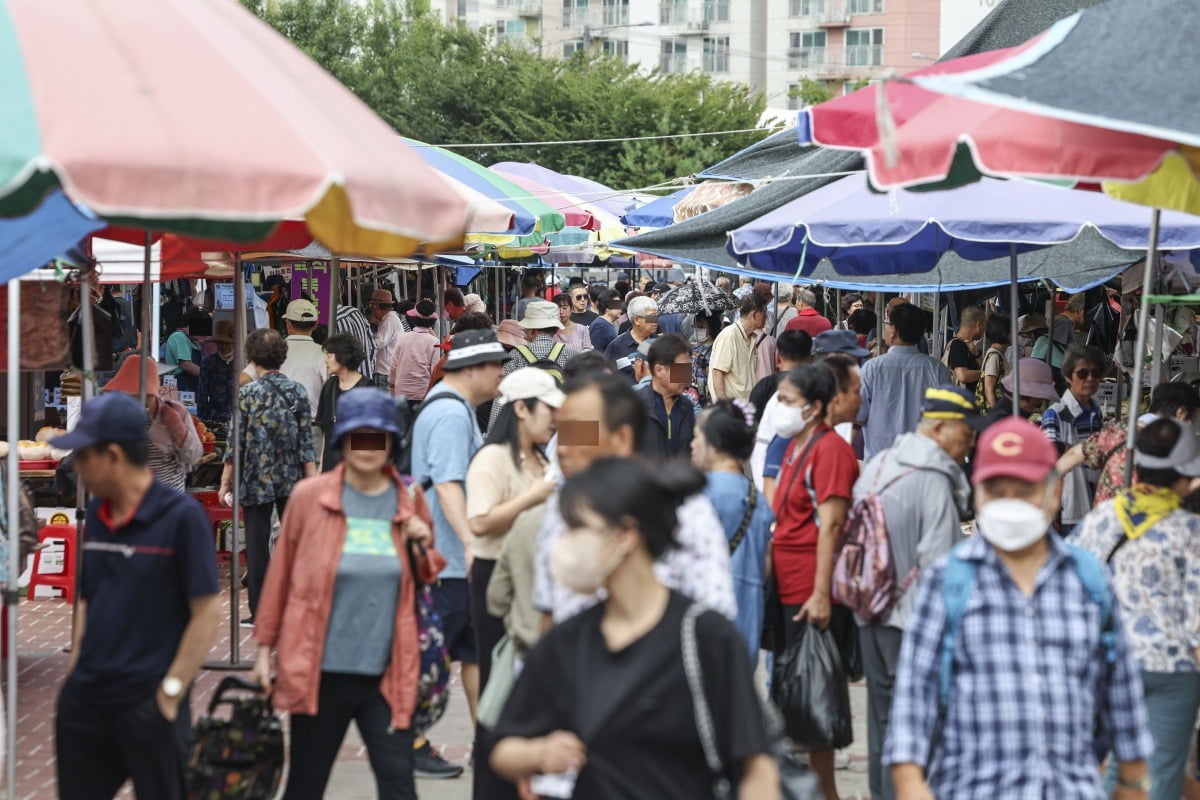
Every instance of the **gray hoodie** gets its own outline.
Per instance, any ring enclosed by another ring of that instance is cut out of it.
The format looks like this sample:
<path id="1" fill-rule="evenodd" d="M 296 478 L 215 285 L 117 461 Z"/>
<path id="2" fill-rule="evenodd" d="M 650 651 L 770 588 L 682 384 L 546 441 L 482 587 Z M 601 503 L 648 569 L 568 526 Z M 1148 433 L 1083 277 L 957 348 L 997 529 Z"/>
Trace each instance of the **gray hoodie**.
<path id="1" fill-rule="evenodd" d="M 872 492 L 872 487 L 883 487 L 881 495 L 897 582 L 902 581 L 916 563 L 921 573 L 963 537 L 960 522 L 969 508 L 970 488 L 962 470 L 933 439 L 918 433 L 907 433 L 898 436 L 890 448 L 879 453 L 865 464 L 853 488 L 853 498 L 855 502 Z M 920 573 L 893 610 L 883 619 L 882 624 L 904 629 L 914 604 L 921 577 Z"/>

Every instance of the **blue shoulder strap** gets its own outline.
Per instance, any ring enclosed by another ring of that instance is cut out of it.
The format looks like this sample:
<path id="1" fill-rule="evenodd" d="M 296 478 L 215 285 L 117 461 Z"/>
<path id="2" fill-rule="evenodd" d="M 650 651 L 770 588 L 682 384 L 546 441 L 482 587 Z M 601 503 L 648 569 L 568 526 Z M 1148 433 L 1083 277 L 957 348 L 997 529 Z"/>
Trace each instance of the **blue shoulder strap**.
<path id="1" fill-rule="evenodd" d="M 962 558 L 961 551 L 967 542 L 960 542 L 950 551 L 944 573 L 942 591 L 945 610 L 945 624 L 939 657 L 938 705 L 940 713 L 944 714 L 949 705 L 950 695 L 953 678 L 953 667 L 955 640 L 965 613 L 977 570 L 975 562 Z"/>
<path id="2" fill-rule="evenodd" d="M 1109 590 L 1104 566 L 1100 562 L 1092 553 L 1072 543 L 1068 542 L 1072 566 L 1089 597 L 1100 608 L 1101 618 L 1101 629 L 1100 640 L 1105 652 L 1106 663 L 1113 664 L 1116 660 L 1116 636 L 1112 620 L 1112 598 Z"/>

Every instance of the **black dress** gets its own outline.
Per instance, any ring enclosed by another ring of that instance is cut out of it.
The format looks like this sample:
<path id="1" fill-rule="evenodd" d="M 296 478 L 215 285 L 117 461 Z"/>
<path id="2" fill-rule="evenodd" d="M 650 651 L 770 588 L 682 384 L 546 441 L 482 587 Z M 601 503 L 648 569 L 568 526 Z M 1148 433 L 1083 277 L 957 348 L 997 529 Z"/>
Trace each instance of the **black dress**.
<path id="1" fill-rule="evenodd" d="M 683 616 L 692 601 L 673 591 L 662 619 L 646 634 L 620 651 L 610 652 L 600 630 L 603 605 L 595 607 L 553 628 L 531 651 L 494 733 L 494 742 L 510 736 L 533 739 L 561 729 L 575 733 L 587 748 L 587 764 L 579 774 L 573 798 L 578 800 L 712 797 L 713 774 L 707 767 L 696 726 L 693 704 L 682 664 L 681 629 Z M 732 622 L 709 610 L 697 618 L 697 644 L 719 752 L 735 785 L 746 757 L 769 752 L 765 723 L 745 645 Z"/>

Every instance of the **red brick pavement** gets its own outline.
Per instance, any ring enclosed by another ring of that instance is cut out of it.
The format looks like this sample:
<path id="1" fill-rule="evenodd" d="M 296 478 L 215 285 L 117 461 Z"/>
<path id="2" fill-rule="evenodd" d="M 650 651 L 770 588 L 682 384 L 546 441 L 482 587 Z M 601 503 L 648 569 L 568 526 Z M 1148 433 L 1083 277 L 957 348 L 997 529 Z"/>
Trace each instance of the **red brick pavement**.
<path id="1" fill-rule="evenodd" d="M 71 607 L 64 600 L 22 600 L 19 610 L 18 639 L 18 730 L 17 761 L 18 797 L 22 800 L 52 800 L 57 796 L 54 745 L 54 712 L 57 696 L 69 657 L 64 648 L 70 644 L 71 626 Z M 230 638 L 228 583 L 228 565 L 221 568 L 221 584 L 224 595 L 225 618 L 210 656 L 210 661 L 229 662 Z M 193 720 L 203 713 L 217 684 L 229 672 L 214 670 L 202 672 L 193 691 L 192 702 Z M 339 761 L 366 761 L 366 752 L 353 728 L 339 754 Z M 238 628 L 240 659 L 248 664 L 255 657 L 257 646 L 252 640 L 251 630 Z M 447 757 L 463 763 L 469 753 L 469 745 L 464 742 L 441 748 Z M 242 593 L 240 619 L 248 616 L 244 591 Z M 122 797 L 132 797 L 128 787 Z"/>

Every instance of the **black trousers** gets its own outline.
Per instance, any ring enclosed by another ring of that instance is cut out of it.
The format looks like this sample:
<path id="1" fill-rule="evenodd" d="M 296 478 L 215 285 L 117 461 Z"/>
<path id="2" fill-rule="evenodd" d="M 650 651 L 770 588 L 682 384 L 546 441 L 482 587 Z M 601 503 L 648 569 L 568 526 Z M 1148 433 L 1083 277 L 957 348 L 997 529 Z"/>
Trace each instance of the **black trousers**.
<path id="1" fill-rule="evenodd" d="M 241 506 L 245 524 L 248 596 L 248 601 L 251 617 L 255 616 L 270 559 L 271 515 L 274 507 L 282 518 L 288 498 L 283 497 L 267 503 Z"/>
<path id="2" fill-rule="evenodd" d="M 379 689 L 380 677 L 324 672 L 321 675 L 317 715 L 291 714 L 290 768 L 283 800 L 320 800 L 323 796 L 339 750 L 351 721 L 355 722 L 365 745 L 377 786 L 377 797 L 381 800 L 417 800 L 413 772 L 413 735 L 411 730 L 391 730 L 391 710 Z"/>
<path id="3" fill-rule="evenodd" d="M 190 705 L 187 694 L 181 701 L 177 718 L 173 723 L 164 718 L 158 708 L 155 694 L 138 703 L 123 707 L 100 706 L 88 701 L 82 691 L 65 685 L 59 696 L 55 723 L 58 789 L 59 800 L 111 800 L 127 779 L 132 779 L 135 795 L 140 800 L 182 800 L 190 725 Z"/>
<path id="4" fill-rule="evenodd" d="M 486 597 L 488 585 L 496 564 L 494 560 L 476 558 L 472 563 L 469 584 L 469 598 L 471 615 L 474 625 L 480 677 L 480 691 L 484 689 L 490 676 L 493 649 L 506 632 L 503 619 L 488 613 Z M 516 788 L 513 784 L 496 775 L 490 768 L 489 760 L 494 741 L 489 731 L 476 724 L 475 732 L 474 753 L 473 800 L 517 800 Z"/>

